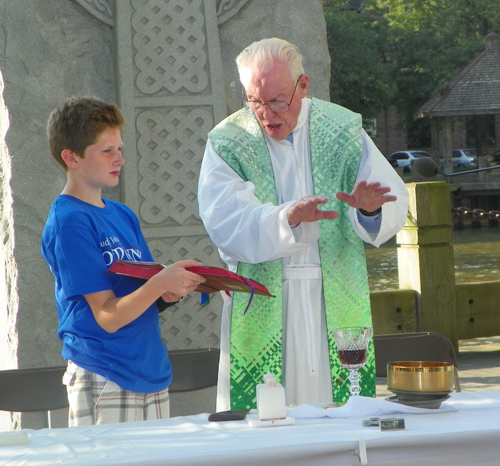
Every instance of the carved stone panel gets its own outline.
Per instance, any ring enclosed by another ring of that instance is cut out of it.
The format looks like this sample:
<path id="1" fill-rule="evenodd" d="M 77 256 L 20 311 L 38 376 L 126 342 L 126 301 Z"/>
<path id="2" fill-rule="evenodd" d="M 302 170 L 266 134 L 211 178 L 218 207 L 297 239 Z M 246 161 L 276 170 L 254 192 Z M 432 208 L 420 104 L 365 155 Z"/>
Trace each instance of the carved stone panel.
<path id="1" fill-rule="evenodd" d="M 135 83 L 139 92 L 148 95 L 191 95 L 207 91 L 209 76 L 209 71 L 207 65 L 208 59 L 206 22 L 203 5 L 203 0 L 171 0 L 163 2 L 145 2 L 138 0 L 132 2 L 135 9 L 132 18 L 134 57 L 134 63 L 137 69 Z M 157 3 L 151 8 L 151 3 Z"/>
<path id="2" fill-rule="evenodd" d="M 89 12 L 93 16 L 97 19 L 108 25 L 113 26 L 114 22 L 114 4 L 113 0 L 73 0 Z"/>
<path id="3" fill-rule="evenodd" d="M 204 149 L 206 141 L 205 136 L 214 125 L 214 118 L 210 107 L 168 107 L 142 110 L 137 116 L 136 125 L 138 136 L 137 144 L 140 157 L 137 168 L 140 176 L 139 191 L 142 201 L 140 205 L 140 216 L 147 224 L 164 224 L 169 226 L 196 225 L 201 223 L 195 213 L 197 208 L 197 197 L 196 193 L 200 159 L 200 154 Z"/>
<path id="4" fill-rule="evenodd" d="M 198 215 L 197 190 L 199 171 L 208 133 L 226 114 L 222 67 L 218 36 L 216 3 L 212 0 L 122 0 L 115 3 L 119 96 L 119 102 L 126 119 L 124 134 L 125 176 L 122 180 L 122 200 L 138 214 L 141 226 L 155 259 L 165 265 L 183 259 L 194 259 L 209 265 L 220 265 L 218 252 L 209 239 Z M 177 305 L 168 309 L 161 315 L 162 335 L 169 348 L 217 346 L 220 327 L 221 300 L 217 295 L 208 306 L 201 307 L 199 293 L 192 293 Z"/>
<path id="5" fill-rule="evenodd" d="M 216 5 L 217 3 L 217 11 L 218 23 L 219 25 L 225 22 L 235 15 L 247 2 L 249 0 L 217 0 Z"/>

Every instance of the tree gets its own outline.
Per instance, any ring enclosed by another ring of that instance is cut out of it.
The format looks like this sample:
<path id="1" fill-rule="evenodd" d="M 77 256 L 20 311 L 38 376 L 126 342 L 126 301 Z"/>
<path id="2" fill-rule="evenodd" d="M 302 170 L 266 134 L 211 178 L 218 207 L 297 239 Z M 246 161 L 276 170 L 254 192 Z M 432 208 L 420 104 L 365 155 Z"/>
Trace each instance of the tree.
<path id="1" fill-rule="evenodd" d="M 389 26 L 387 35 L 389 55 L 388 60 L 391 64 L 393 80 L 397 89 L 393 96 L 393 103 L 403 117 L 403 124 L 408 134 L 409 145 L 418 145 L 420 131 L 423 121 L 415 121 L 413 116 L 420 106 L 438 89 L 460 71 L 484 50 L 484 37 L 494 28 L 500 26 L 500 15 L 492 0 L 377 0 L 369 3 L 366 7 L 384 11 L 384 18 Z"/>
<path id="2" fill-rule="evenodd" d="M 383 21 L 374 21 L 366 10 L 354 11 L 348 8 L 349 2 L 342 0 L 328 0 L 324 2 L 325 17 L 327 26 L 328 44 L 331 60 L 331 71 L 330 94 L 331 101 L 337 103 L 363 115 L 364 118 L 373 118 L 384 108 L 390 104 L 391 97 L 395 90 L 389 68 L 384 66 L 385 56 L 384 45 L 385 25 Z"/>
<path id="3" fill-rule="evenodd" d="M 357 3 L 361 5 L 354 11 L 348 8 L 353 2 L 338 0 L 325 0 L 324 5 L 330 51 L 332 59 L 331 99 L 361 113 L 366 117 L 373 116 L 390 105 L 395 105 L 402 118 L 401 124 L 407 131 L 410 145 L 419 145 L 425 131 L 425 122 L 415 121 L 414 114 L 430 95 L 448 81 L 484 50 L 484 38 L 491 30 L 500 33 L 500 11 L 497 0 L 367 0 Z"/>

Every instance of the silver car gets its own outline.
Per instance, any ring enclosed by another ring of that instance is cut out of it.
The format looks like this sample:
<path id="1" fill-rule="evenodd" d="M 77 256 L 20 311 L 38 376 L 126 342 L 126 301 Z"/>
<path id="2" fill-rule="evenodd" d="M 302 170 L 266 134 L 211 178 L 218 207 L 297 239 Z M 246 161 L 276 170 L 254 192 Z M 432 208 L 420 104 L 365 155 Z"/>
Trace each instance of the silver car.
<path id="1" fill-rule="evenodd" d="M 452 151 L 452 166 L 454 169 L 461 168 L 472 169 L 477 168 L 477 154 L 476 149 L 456 149 Z M 442 156 L 440 158 L 441 168 L 444 164 L 444 160 Z"/>
<path id="2" fill-rule="evenodd" d="M 476 168 L 477 162 L 477 154 L 476 149 L 457 149 L 452 151 L 452 164 L 454 168 Z"/>

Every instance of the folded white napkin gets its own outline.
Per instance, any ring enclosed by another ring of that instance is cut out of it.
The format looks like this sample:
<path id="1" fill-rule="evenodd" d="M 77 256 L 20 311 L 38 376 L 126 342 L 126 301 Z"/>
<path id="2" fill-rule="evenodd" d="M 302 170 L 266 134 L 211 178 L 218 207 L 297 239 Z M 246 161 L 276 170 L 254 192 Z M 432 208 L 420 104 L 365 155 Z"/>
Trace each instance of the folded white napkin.
<path id="1" fill-rule="evenodd" d="M 26 431 L 23 430 L 19 431 L 0 432 L 0 447 L 3 446 L 22 445 L 28 443 L 28 435 Z"/>
<path id="2" fill-rule="evenodd" d="M 342 407 L 327 409 L 323 409 L 321 404 L 305 405 L 301 405 L 287 411 L 287 416 L 300 419 L 327 417 L 336 418 L 365 417 L 372 417 L 385 415 L 404 414 L 429 414 L 456 411 L 456 408 L 444 403 L 437 409 L 416 408 L 401 404 L 374 398 L 359 396 L 354 396 Z"/>

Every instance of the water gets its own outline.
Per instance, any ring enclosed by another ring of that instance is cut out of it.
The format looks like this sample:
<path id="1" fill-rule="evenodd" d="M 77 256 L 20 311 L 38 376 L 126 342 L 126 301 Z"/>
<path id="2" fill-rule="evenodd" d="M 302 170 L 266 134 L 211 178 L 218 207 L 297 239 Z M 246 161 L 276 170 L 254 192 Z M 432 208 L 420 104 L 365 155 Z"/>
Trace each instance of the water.
<path id="1" fill-rule="evenodd" d="M 484 227 L 480 229 L 467 228 L 463 230 L 453 230 L 453 242 L 455 265 L 455 277 L 456 283 L 491 281 L 500 281 L 500 228 Z M 380 291 L 399 288 L 398 277 L 396 244 L 395 237 L 377 249 L 370 246 L 366 246 L 366 252 L 369 275 L 370 291 Z"/>

